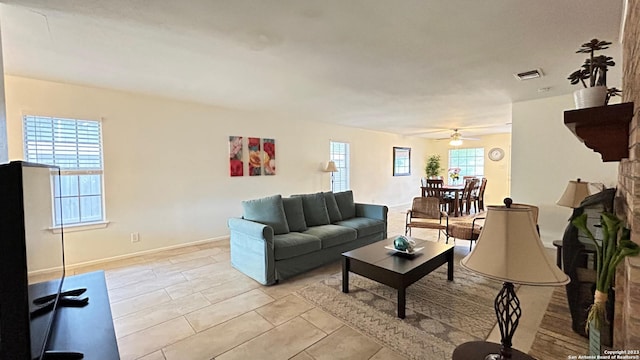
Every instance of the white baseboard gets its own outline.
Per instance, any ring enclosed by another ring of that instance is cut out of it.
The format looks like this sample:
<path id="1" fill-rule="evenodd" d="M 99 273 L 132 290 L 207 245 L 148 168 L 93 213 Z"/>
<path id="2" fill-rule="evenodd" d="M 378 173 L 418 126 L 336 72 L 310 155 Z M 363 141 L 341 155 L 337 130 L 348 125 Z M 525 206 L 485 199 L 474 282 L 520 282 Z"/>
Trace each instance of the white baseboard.
<path id="1" fill-rule="evenodd" d="M 151 254 L 168 250 L 180 248 L 193 246 L 206 243 L 226 240 L 230 239 L 228 235 L 219 237 L 206 239 L 180 244 L 173 245 L 165 247 L 146 250 L 133 253 L 126 254 L 95 260 L 71 264 L 65 266 L 67 270 L 72 270 L 86 266 L 94 265 L 102 263 L 130 258 L 138 256 Z"/>

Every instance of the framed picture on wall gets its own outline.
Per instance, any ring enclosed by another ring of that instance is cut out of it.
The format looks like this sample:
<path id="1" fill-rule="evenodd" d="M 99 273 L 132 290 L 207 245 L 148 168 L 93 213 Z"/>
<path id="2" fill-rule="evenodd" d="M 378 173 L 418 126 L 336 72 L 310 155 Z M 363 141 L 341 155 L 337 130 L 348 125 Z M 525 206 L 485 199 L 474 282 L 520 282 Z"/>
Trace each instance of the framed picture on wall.
<path id="1" fill-rule="evenodd" d="M 411 148 L 403 147 L 393 147 L 393 176 L 407 176 L 411 175 Z"/>

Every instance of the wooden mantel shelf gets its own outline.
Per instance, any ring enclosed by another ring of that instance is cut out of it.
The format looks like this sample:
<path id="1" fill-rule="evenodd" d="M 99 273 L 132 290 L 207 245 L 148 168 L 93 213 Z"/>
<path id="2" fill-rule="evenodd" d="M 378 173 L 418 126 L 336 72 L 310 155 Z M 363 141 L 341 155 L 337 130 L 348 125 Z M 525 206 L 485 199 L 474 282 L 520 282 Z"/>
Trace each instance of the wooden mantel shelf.
<path id="1" fill-rule="evenodd" d="M 577 138 L 589 148 L 601 154 L 603 162 L 616 161 L 629 157 L 629 151 L 628 147 L 629 139 L 629 125 L 633 115 L 633 102 L 575 110 L 564 111 L 564 123 Z"/>

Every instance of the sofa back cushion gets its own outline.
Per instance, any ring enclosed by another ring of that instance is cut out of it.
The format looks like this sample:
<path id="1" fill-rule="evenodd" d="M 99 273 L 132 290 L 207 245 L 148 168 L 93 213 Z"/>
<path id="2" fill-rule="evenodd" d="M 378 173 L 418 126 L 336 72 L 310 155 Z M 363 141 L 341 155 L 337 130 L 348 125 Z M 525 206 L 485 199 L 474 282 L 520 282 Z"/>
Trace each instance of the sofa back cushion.
<path id="1" fill-rule="evenodd" d="M 325 225 L 330 224 L 330 220 L 324 196 L 322 193 L 314 193 L 316 194 L 293 195 L 291 197 L 301 197 L 302 199 L 304 215 L 306 224 L 308 227 L 312 226 Z"/>
<path id="2" fill-rule="evenodd" d="M 275 235 L 289 233 L 289 228 L 285 214 L 281 195 L 276 195 L 268 197 L 252 200 L 242 201 L 243 213 L 243 218 L 249 220 L 261 223 L 272 227 Z"/>
<path id="3" fill-rule="evenodd" d="M 323 195 L 324 195 L 328 213 L 330 219 L 330 223 L 334 223 L 343 220 L 339 209 L 333 192 L 324 192 Z"/>
<path id="4" fill-rule="evenodd" d="M 288 198 L 283 198 L 283 204 L 286 217 L 289 228 L 289 231 L 296 232 L 302 232 L 307 230 L 307 226 L 304 213 L 303 206 L 303 202 L 301 197 L 292 197 Z"/>
<path id="5" fill-rule="evenodd" d="M 353 198 L 353 194 L 351 190 L 347 190 L 349 191 L 339 192 L 334 194 L 337 205 L 341 214 L 342 220 L 346 220 L 352 218 L 356 216 L 356 212 L 355 203 Z"/>

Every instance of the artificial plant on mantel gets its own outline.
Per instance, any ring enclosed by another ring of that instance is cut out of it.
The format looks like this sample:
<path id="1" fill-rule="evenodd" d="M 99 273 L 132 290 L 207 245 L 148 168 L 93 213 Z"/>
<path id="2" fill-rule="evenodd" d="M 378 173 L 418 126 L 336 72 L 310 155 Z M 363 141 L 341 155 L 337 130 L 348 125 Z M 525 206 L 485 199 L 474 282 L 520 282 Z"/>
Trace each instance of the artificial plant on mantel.
<path id="1" fill-rule="evenodd" d="M 611 97 L 620 95 L 621 91 L 615 87 L 611 88 L 607 88 L 607 75 L 608 67 L 614 67 L 615 63 L 612 58 L 605 55 L 595 56 L 595 52 L 609 48 L 609 46 L 613 43 L 596 39 L 592 39 L 590 42 L 584 43 L 576 53 L 588 53 L 590 56 L 585 61 L 581 68 L 570 74 L 568 78 L 572 85 L 582 84 L 583 88 L 574 93 L 577 108 L 606 105 Z M 589 87 L 585 81 L 588 80 Z"/>
<path id="2" fill-rule="evenodd" d="M 601 319 L 606 319 L 605 314 L 608 292 L 612 285 L 617 265 L 627 256 L 634 256 L 640 254 L 640 246 L 630 240 L 630 233 L 629 229 L 623 226 L 621 221 L 616 215 L 605 212 L 601 214 L 602 242 L 597 241 L 591 232 L 587 227 L 587 214 L 585 213 L 577 217 L 572 221 L 573 225 L 586 235 L 594 244 L 596 248 L 596 288 L 594 296 L 594 304 L 590 307 L 586 325 L 586 330 L 592 325 L 599 329 Z"/>

